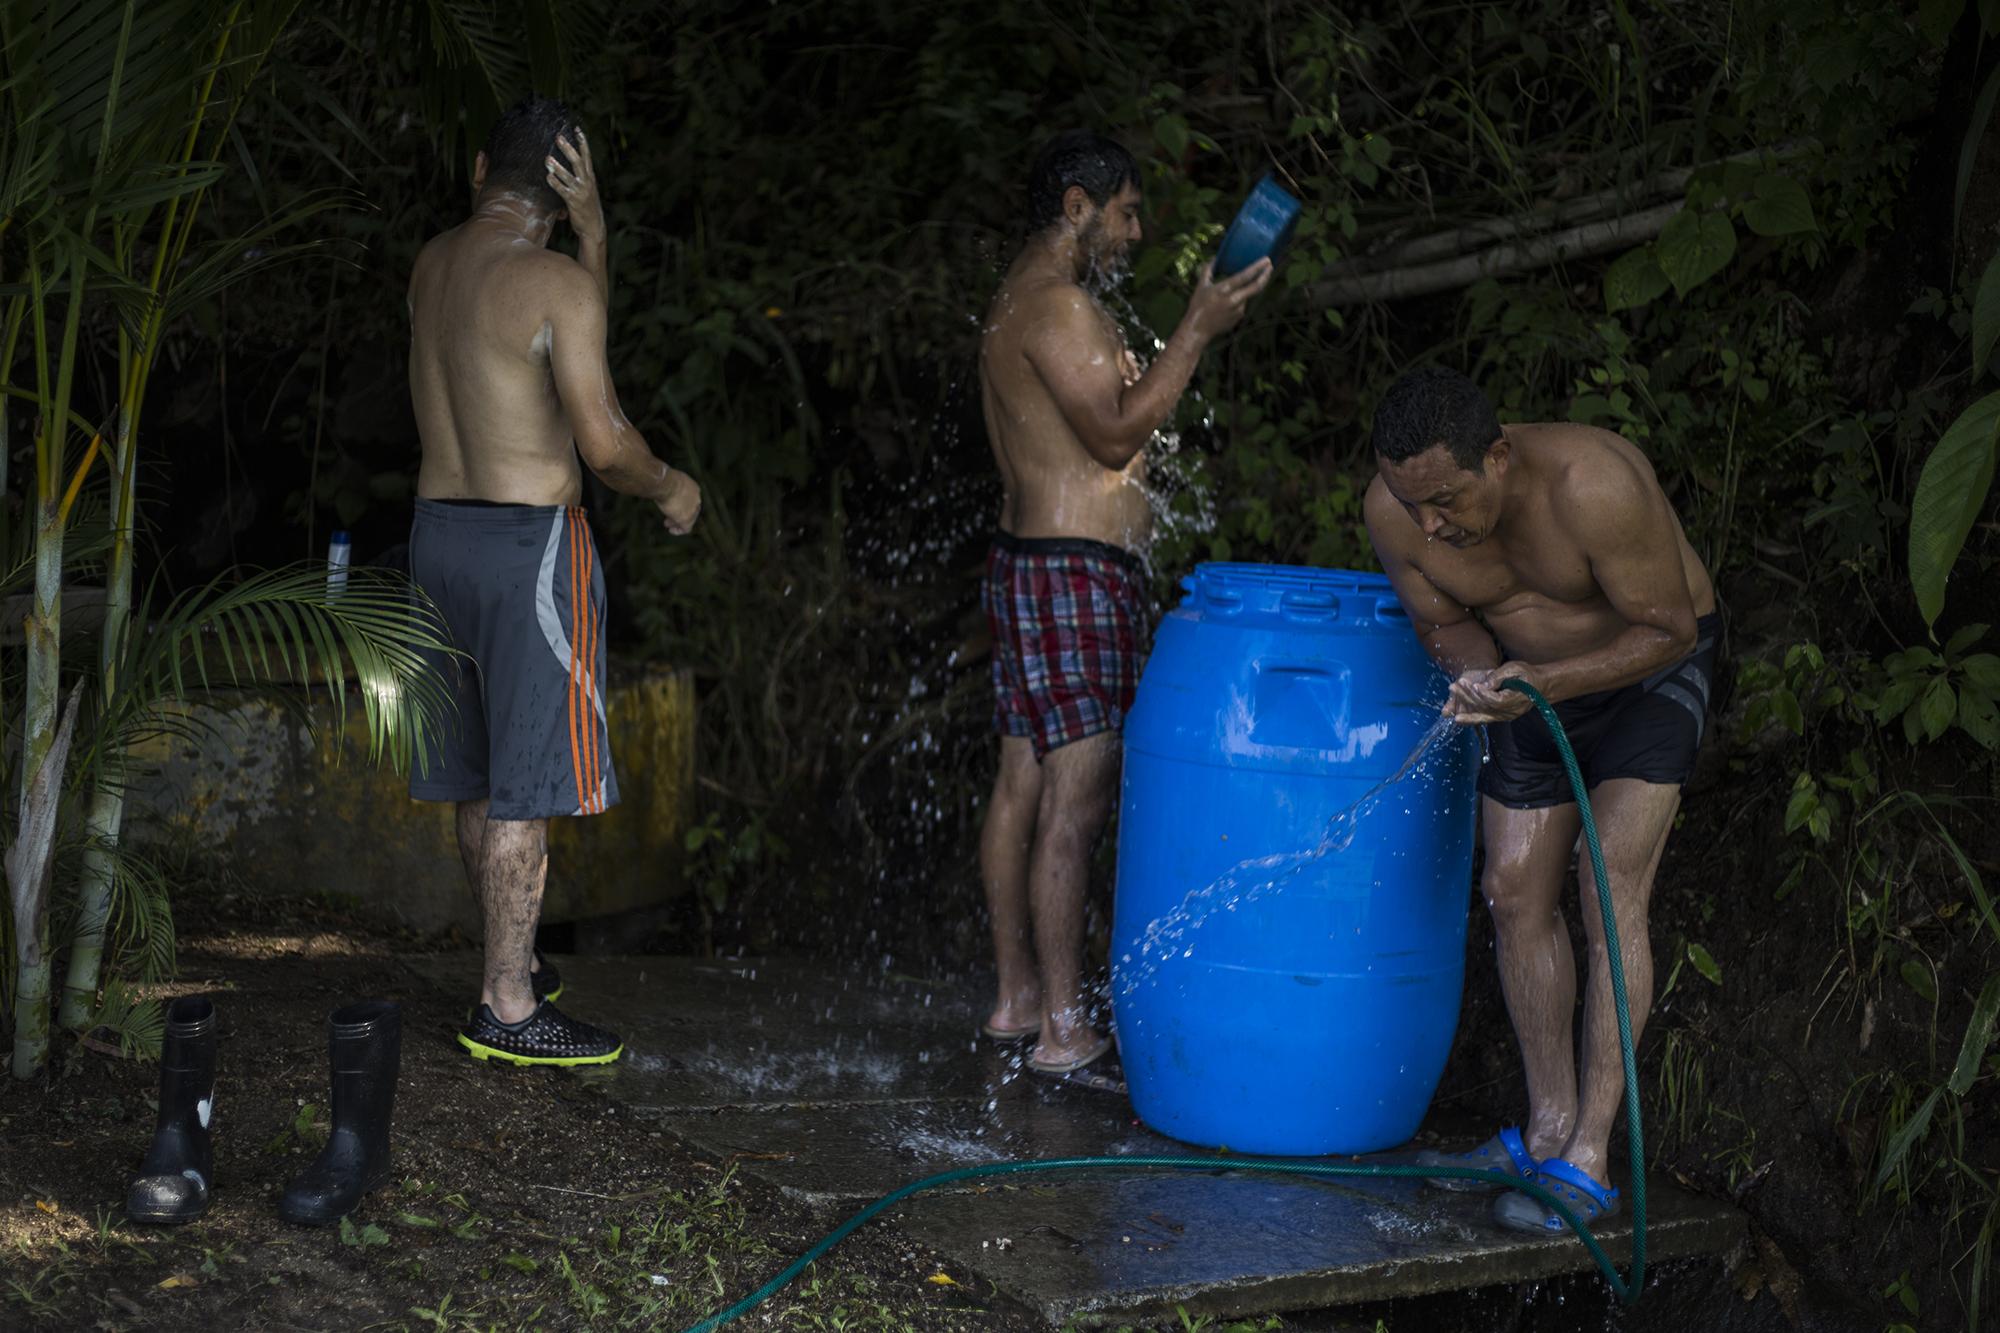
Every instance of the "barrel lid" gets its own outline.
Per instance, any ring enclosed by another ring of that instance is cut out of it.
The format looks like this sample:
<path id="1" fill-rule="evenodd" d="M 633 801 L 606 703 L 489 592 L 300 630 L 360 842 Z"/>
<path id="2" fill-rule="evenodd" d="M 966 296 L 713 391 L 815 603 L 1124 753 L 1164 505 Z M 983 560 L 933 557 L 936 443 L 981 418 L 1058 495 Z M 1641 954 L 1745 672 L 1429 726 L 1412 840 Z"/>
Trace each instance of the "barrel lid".
<path id="1" fill-rule="evenodd" d="M 1305 566 L 1204 561 L 1181 584 L 1187 595 L 1178 610 L 1209 619 L 1274 619 L 1294 625 L 1316 624 L 1377 625 L 1407 630 L 1408 620 L 1386 576 L 1376 573 Z"/>

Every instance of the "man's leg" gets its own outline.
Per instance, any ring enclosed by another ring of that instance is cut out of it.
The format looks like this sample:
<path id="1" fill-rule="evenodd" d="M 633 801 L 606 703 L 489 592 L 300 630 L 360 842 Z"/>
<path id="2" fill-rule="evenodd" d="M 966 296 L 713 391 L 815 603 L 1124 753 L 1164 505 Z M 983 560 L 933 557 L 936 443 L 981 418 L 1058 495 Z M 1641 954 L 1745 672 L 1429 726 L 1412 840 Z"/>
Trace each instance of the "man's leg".
<path id="1" fill-rule="evenodd" d="M 1512 809 L 1486 796 L 1480 801 L 1485 855 L 1482 888 L 1494 925 L 1496 959 L 1504 996 L 1523 1059 L 1531 1110 L 1523 1137 L 1528 1151 L 1538 1159 L 1556 1152 L 1570 1136 L 1577 1118 L 1577 1088 L 1572 1044 L 1575 973 L 1573 955 L 1559 902 L 1581 819 L 1574 803 L 1538 809 Z"/>
<path id="2" fill-rule="evenodd" d="M 484 916 L 485 902 L 482 885 L 483 869 L 483 854 L 489 799 L 483 798 L 476 801 L 461 801 L 456 805 L 456 834 L 469 890 Z M 533 952 L 531 935 L 530 968 L 532 974 L 540 971 L 539 960 Z"/>
<path id="3" fill-rule="evenodd" d="M 476 904 L 483 908 L 482 880 L 483 866 L 483 848 L 489 800 L 483 798 L 473 801 L 461 801 L 456 804 L 456 826 L 457 840 L 468 886 Z"/>
<path id="4" fill-rule="evenodd" d="M 997 999 L 986 1025 L 1002 1031 L 1018 1031 L 1036 1026 L 1041 1018 L 1042 991 L 1033 949 L 1029 886 L 1030 861 L 1044 776 L 1027 737 L 1002 736 L 999 768 L 981 832 L 980 866 L 992 926 L 997 973 Z"/>
<path id="5" fill-rule="evenodd" d="M 1088 1023 L 1082 976 L 1084 908 L 1088 861 L 1110 813 L 1121 751 L 1117 734 L 1103 732 L 1049 751 L 1043 758 L 1043 777 L 1029 869 L 1029 893 L 1042 987 L 1043 1034 L 1030 1056 L 1039 1062 L 1055 1063 L 1086 1055 L 1102 1038 Z"/>
<path id="6" fill-rule="evenodd" d="M 1622 778 L 1605 781 L 1589 792 L 1611 887 L 1635 1048 L 1648 1016 L 1653 995 L 1653 969 L 1647 916 L 1652 885 L 1679 802 L 1679 786 Z M 1579 1112 L 1573 1132 L 1558 1154 L 1600 1181 L 1608 1179 L 1608 1139 L 1622 1102 L 1624 1085 L 1621 1049 L 1608 967 L 1608 955 L 1593 870 L 1586 848 L 1579 858 L 1583 916 L 1590 954 L 1585 996 Z"/>
<path id="7" fill-rule="evenodd" d="M 484 930 L 484 975 L 481 999 L 503 1024 L 527 1019 L 537 1008 L 530 979 L 533 946 L 540 913 L 547 866 L 546 836 L 547 820 L 488 820 L 484 821 L 479 879 Z"/>

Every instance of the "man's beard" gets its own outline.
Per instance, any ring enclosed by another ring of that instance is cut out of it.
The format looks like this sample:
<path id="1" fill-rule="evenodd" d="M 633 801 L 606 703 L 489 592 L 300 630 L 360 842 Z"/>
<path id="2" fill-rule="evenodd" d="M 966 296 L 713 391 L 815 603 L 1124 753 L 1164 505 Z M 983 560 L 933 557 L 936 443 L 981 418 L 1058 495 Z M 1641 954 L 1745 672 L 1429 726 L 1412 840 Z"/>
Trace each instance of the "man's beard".
<path id="1" fill-rule="evenodd" d="M 1122 247 L 1113 247 L 1107 244 L 1101 217 L 1086 225 L 1079 237 L 1079 250 L 1084 259 L 1080 279 L 1083 286 L 1094 294 L 1103 295 L 1117 288 L 1130 275 L 1129 251 Z"/>

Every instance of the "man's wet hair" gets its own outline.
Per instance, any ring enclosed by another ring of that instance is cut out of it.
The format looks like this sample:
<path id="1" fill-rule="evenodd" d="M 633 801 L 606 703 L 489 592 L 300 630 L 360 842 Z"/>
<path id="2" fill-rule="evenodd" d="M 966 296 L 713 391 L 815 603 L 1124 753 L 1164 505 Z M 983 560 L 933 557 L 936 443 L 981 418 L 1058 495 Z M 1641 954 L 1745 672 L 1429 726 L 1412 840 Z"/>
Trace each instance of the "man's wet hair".
<path id="1" fill-rule="evenodd" d="M 1081 186 L 1095 205 L 1103 207 L 1124 185 L 1139 185 L 1138 165 L 1130 152 L 1120 143 L 1092 130 L 1072 130 L 1055 136 L 1041 148 L 1030 171 L 1028 197 L 1028 226 L 1031 233 L 1039 233 L 1063 216 L 1063 197 L 1071 186 Z"/>
<path id="2" fill-rule="evenodd" d="M 1441 444 L 1463 471 L 1482 471 L 1486 451 L 1503 433 L 1493 406 L 1478 386 L 1461 373 L 1443 366 L 1425 365 L 1411 369 L 1394 381 L 1377 405 L 1371 430 L 1374 452 L 1392 462 L 1405 462 Z"/>
<path id="3" fill-rule="evenodd" d="M 556 147 L 556 139 L 571 134 L 576 124 L 569 106 L 552 98 L 528 96 L 504 111 L 490 130 L 484 149 L 487 160 L 486 187 L 508 190 L 523 196 L 538 208 L 554 213 L 566 206 L 561 196 L 547 183 L 546 159 L 552 156 L 566 165 L 568 160 Z"/>

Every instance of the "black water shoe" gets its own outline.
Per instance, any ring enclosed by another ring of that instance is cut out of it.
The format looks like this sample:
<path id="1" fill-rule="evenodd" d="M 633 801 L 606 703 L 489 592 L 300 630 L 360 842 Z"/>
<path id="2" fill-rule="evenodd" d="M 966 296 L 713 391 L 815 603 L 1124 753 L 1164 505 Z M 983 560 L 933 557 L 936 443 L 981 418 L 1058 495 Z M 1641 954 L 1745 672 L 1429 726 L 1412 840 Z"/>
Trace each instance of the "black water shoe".
<path id="1" fill-rule="evenodd" d="M 278 1206 L 285 1221 L 308 1226 L 330 1225 L 352 1210 L 366 1193 L 387 1180 L 390 1166 L 390 1128 L 400 1061 L 400 1007 L 394 1002 L 377 1000 L 350 1004 L 334 1011 L 329 1017 L 329 1049 L 331 1125 L 327 1142 L 314 1161 L 290 1182 Z"/>
<path id="2" fill-rule="evenodd" d="M 154 1139 L 128 1191 L 127 1212 L 132 1221 L 157 1224 L 180 1224 L 199 1218 L 208 1210 L 212 1167 L 211 1119 L 214 1096 L 217 1046 L 216 1021 L 212 1001 L 205 997 L 186 997 L 174 1000 L 168 1008 L 162 1047 L 158 1116 Z"/>
<path id="3" fill-rule="evenodd" d="M 615 1034 L 569 1017 L 545 1000 L 525 1019 L 515 1024 L 502 1023 L 484 1002 L 477 1007 L 466 1027 L 458 1033 L 458 1040 L 477 1060 L 499 1059 L 521 1065 L 570 1066 L 611 1063 L 622 1053 L 623 1043 Z"/>

